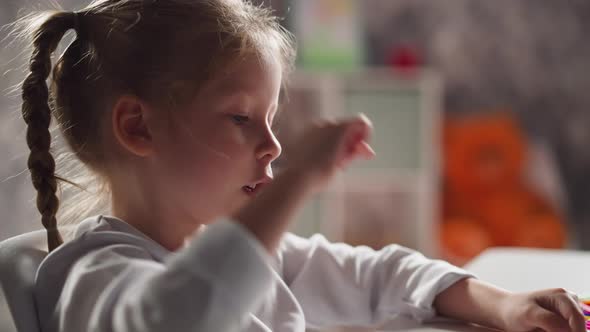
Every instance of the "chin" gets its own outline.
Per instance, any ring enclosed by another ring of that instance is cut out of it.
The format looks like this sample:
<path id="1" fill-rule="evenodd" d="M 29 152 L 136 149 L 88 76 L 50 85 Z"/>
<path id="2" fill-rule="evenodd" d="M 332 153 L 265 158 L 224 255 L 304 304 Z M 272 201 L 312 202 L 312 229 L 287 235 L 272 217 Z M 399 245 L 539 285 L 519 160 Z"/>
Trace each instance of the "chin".
<path id="1" fill-rule="evenodd" d="M 252 201 L 252 197 L 248 196 L 249 195 L 244 195 L 244 193 L 240 193 L 239 197 L 236 199 L 234 199 L 232 203 L 224 214 L 226 216 L 230 216 L 236 213 L 250 202 Z"/>

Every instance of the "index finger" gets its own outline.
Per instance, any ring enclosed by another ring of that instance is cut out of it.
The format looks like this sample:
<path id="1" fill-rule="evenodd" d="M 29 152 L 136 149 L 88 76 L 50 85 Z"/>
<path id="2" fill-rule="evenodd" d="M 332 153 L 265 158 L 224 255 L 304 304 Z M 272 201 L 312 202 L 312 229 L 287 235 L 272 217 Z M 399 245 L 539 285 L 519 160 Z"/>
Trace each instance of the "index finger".
<path id="1" fill-rule="evenodd" d="M 564 297 L 565 297 L 565 301 L 560 301 L 556 307 L 556 308 L 562 316 L 564 318 L 568 321 L 571 331 L 578 332 L 586 332 L 586 322 L 583 311 L 580 305 L 577 300 L 572 297 L 570 293 L 566 293 Z"/>

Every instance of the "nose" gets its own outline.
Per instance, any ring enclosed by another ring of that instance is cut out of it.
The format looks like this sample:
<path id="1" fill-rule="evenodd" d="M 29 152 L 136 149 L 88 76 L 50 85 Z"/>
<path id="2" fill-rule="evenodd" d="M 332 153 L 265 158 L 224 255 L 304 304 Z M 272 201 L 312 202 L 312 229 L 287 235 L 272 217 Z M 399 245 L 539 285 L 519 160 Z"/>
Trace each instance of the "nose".
<path id="1" fill-rule="evenodd" d="M 282 148 L 280 143 L 270 128 L 267 127 L 263 138 L 257 149 L 256 154 L 257 159 L 270 163 L 279 157 L 282 151 Z"/>

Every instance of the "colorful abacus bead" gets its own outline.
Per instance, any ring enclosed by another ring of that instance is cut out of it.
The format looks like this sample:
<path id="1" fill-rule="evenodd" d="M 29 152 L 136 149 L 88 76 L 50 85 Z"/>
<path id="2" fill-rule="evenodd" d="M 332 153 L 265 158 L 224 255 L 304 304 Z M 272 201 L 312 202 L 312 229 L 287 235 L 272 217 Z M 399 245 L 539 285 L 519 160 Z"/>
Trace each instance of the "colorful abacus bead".
<path id="1" fill-rule="evenodd" d="M 586 322 L 586 330 L 589 331 L 590 331 L 590 300 L 589 298 L 585 298 L 585 299 L 580 300 L 581 306 Z"/>

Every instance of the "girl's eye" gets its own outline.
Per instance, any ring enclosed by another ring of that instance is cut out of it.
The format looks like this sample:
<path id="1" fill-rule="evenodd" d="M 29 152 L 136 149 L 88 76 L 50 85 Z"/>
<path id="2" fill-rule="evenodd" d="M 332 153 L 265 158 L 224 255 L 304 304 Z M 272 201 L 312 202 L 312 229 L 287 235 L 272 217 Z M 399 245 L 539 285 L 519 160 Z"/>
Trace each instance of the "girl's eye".
<path id="1" fill-rule="evenodd" d="M 249 117 L 248 116 L 240 115 L 232 115 L 232 119 L 236 124 L 241 125 L 245 124 L 249 121 Z"/>

